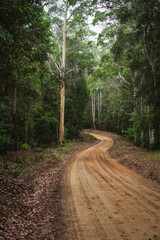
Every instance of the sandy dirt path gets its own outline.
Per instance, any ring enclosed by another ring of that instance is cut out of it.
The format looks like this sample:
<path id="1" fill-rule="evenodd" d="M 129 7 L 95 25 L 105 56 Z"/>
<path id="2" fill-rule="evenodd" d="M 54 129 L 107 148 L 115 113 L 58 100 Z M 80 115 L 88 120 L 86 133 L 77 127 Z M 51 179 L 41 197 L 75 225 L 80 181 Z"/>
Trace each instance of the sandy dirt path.
<path id="1" fill-rule="evenodd" d="M 108 152 L 113 143 L 113 140 L 107 136 L 107 134 L 100 135 L 94 134 L 101 142 L 75 155 L 67 167 L 63 178 L 62 203 L 63 219 L 66 230 L 61 239 L 76 240 L 132 240 L 160 240 L 160 184 L 144 178 L 133 171 L 123 166 L 116 160 L 111 158 Z"/>

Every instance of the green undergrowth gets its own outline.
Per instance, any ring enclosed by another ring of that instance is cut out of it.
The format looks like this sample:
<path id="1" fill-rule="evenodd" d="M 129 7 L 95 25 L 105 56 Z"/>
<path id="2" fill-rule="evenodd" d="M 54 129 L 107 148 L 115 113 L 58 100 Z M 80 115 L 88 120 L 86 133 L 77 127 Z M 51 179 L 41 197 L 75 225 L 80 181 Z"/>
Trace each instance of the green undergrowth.
<path id="1" fill-rule="evenodd" d="M 145 150 L 139 147 L 137 147 L 133 145 L 129 145 L 124 143 L 124 144 L 115 149 L 115 156 L 128 166 L 132 166 L 140 172 L 143 174 L 141 175 L 147 176 L 158 181 L 160 181 L 159 175 L 160 173 L 160 150 L 156 151 L 153 151 Z"/>
<path id="2" fill-rule="evenodd" d="M 19 151 L 15 153 L 0 156 L 0 170 L 2 174 L 4 170 L 7 174 L 17 177 L 25 170 L 28 169 L 34 165 L 38 164 L 42 162 L 46 164 L 51 168 L 52 168 L 59 162 L 63 162 L 63 157 L 66 155 L 71 155 L 76 151 L 79 146 L 83 146 L 85 144 L 84 143 L 74 139 L 72 140 L 66 140 L 61 144 L 56 147 L 50 147 L 45 149 L 39 148 L 34 149 L 36 150 L 30 150 L 25 146 L 23 147 L 23 151 Z M 78 141 L 78 145 L 76 144 Z"/>
<path id="3" fill-rule="evenodd" d="M 143 152 L 138 153 L 143 156 L 142 157 L 148 158 L 154 162 L 159 162 L 160 164 L 160 150 L 156 151 L 149 151 L 139 148 L 135 146 L 120 146 L 115 152 L 116 156 L 121 156 L 126 154 L 130 152 L 131 151 L 135 151 L 135 153 L 139 150 Z"/>
<path id="4" fill-rule="evenodd" d="M 151 159 L 155 162 L 156 162 L 160 163 L 160 150 L 157 151 L 149 152 L 146 153 L 146 156 Z"/>
<path id="5" fill-rule="evenodd" d="M 72 154 L 74 152 L 66 148 L 57 148 L 57 151 L 64 152 L 70 154 Z"/>
<path id="6" fill-rule="evenodd" d="M 55 165 L 56 165 L 56 161 L 58 162 L 62 162 L 63 160 L 63 158 L 59 156 L 55 153 L 41 152 L 30 152 L 30 154 L 25 154 L 21 152 L 17 152 L 17 154 L 13 158 L 9 157 L 7 160 L 6 155 L 4 158 L 0 157 L 0 167 L 2 171 L 7 171 L 9 175 L 12 175 L 16 177 L 20 175 L 23 171 L 24 170 L 32 166 L 41 162 L 45 162 L 49 161 L 49 166 L 52 167 Z"/>
<path id="7" fill-rule="evenodd" d="M 116 156 L 121 156 L 126 153 L 130 150 L 136 150 L 136 147 L 134 146 L 122 146 L 118 148 L 115 152 Z"/>

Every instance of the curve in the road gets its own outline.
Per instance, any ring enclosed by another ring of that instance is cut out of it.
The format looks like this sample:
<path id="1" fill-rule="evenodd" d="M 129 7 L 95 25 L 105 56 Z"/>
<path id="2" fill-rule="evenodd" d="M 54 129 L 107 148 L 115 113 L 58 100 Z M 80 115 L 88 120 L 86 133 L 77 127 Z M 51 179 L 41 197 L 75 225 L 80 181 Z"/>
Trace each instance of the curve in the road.
<path id="1" fill-rule="evenodd" d="M 150 240 L 160 240 L 160 185 L 150 180 L 144 178 L 133 171 L 123 166 L 116 160 L 111 158 L 108 151 L 113 144 L 113 140 L 107 136 L 94 134 L 101 142 L 75 155 L 67 167 L 63 179 L 63 193 L 62 204 L 64 224 L 67 226 L 66 231 L 61 239 L 76 240 Z"/>

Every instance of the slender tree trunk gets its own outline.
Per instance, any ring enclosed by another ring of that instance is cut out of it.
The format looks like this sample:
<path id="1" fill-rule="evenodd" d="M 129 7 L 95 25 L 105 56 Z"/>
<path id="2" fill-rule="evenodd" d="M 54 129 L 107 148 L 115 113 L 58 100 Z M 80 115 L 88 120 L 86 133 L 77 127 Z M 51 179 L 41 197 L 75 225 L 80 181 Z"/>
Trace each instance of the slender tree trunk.
<path id="1" fill-rule="evenodd" d="M 156 110 L 160 108 L 159 101 L 160 103 L 159 98 L 158 89 L 157 84 L 158 86 L 157 81 L 157 79 L 155 75 L 155 71 L 153 71 L 154 77 L 154 88 L 155 100 L 154 98 L 155 104 L 155 112 L 157 112 L 157 116 L 155 120 L 155 126 L 154 135 L 154 139 L 155 143 L 154 143 L 157 149 L 159 148 L 160 144 L 160 122 L 159 124 L 160 120 L 160 112 Z"/>
<path id="2" fill-rule="evenodd" d="M 26 139 L 25 143 L 28 144 L 28 133 L 29 125 L 29 121 L 27 121 L 25 125 L 26 135 Z"/>
<path id="3" fill-rule="evenodd" d="M 101 116 L 102 102 L 102 92 L 100 92 L 102 91 L 98 92 L 98 101 L 97 105 L 99 106 L 97 106 L 98 112 L 98 126 L 100 130 L 101 128 Z"/>
<path id="4" fill-rule="evenodd" d="M 59 142 L 61 143 L 63 141 L 64 135 L 64 118 L 65 102 L 65 85 L 64 81 L 62 81 L 61 86 L 61 99 L 60 114 L 60 120 L 59 135 Z"/>
<path id="5" fill-rule="evenodd" d="M 146 142 L 145 134 L 146 128 L 145 130 L 141 124 L 141 144 L 145 144 L 143 143 Z M 141 117 L 143 114 L 143 110 L 144 112 L 143 107 L 143 98 L 141 95 L 140 100 L 140 107 Z M 141 88 L 143 88 L 143 78 L 141 78 Z"/>
<path id="6" fill-rule="evenodd" d="M 149 131 L 148 133 L 149 137 L 149 141 L 150 149 L 152 149 L 155 143 L 155 131 L 156 130 L 149 128 L 148 132 Z M 148 104 L 148 115 L 150 115 L 150 107 Z"/>
<path id="7" fill-rule="evenodd" d="M 154 90 L 155 98 L 155 112 L 157 112 L 157 108 L 159 108 L 159 104 L 157 107 L 157 103 L 159 102 L 159 97 L 157 85 L 156 69 L 156 60 L 157 50 L 158 48 L 156 43 L 155 48 L 155 50 L 154 55 L 149 54 L 149 50 L 147 46 L 146 34 L 147 32 L 148 26 L 146 26 L 146 29 L 144 31 L 144 44 L 146 55 L 152 71 L 153 75 Z M 158 149 L 160 145 L 160 125 L 159 123 L 160 119 L 160 115 L 158 111 L 158 115 L 156 119 L 155 120 L 155 127 L 152 131 L 154 132 L 151 134 L 155 136 L 151 138 L 153 139 L 152 144 L 153 145 L 155 145 Z M 154 140 L 154 144 L 153 142 Z"/>
<path id="8" fill-rule="evenodd" d="M 99 95 L 99 127 L 101 130 L 102 125 L 101 127 L 102 122 L 101 124 L 102 116 L 101 118 L 102 106 L 102 92 L 100 92 Z"/>
<path id="9" fill-rule="evenodd" d="M 17 82 L 16 84 L 17 79 L 16 72 L 17 74 L 16 69 L 13 73 L 12 77 L 16 78 L 15 79 L 13 91 L 13 105 L 12 120 L 12 125 L 13 123 L 12 130 L 12 141 L 13 139 L 12 147 L 12 151 L 16 150 L 17 144 L 17 137 L 16 122 L 17 105 Z M 16 42 L 18 42 L 18 18 L 16 18 Z M 16 51 L 15 53 L 15 57 L 16 55 L 15 59 L 17 62 L 18 55 Z"/>
<path id="10" fill-rule="evenodd" d="M 17 138 L 16 123 L 16 119 L 17 105 L 17 88 L 15 85 L 14 89 L 13 98 L 13 116 L 12 121 L 13 125 L 12 130 L 12 140 L 13 138 L 12 150 L 13 152 L 16 148 Z"/>
<path id="11" fill-rule="evenodd" d="M 136 95 L 137 89 L 136 91 L 135 80 L 133 73 L 134 74 L 133 72 L 132 77 L 133 91 L 134 106 L 134 113 L 136 113 L 136 105 L 137 107 Z M 137 141 L 137 137 L 135 129 L 136 125 L 135 119 L 133 124 L 134 132 L 134 143 L 138 142 Z"/>
<path id="12" fill-rule="evenodd" d="M 141 113 L 141 117 L 143 114 L 143 97 L 140 97 L 140 105 Z M 141 128 L 141 141 L 142 145 L 144 142 L 144 138 L 145 132 L 144 133 L 145 130 Z"/>
<path id="13" fill-rule="evenodd" d="M 96 129 L 95 124 L 95 92 L 93 92 L 92 97 L 92 120 L 93 128 Z"/>
<path id="14" fill-rule="evenodd" d="M 97 99 L 97 103 L 98 117 L 98 127 L 99 129 L 100 116 L 100 95 L 98 91 Z"/>
<path id="15" fill-rule="evenodd" d="M 61 91 L 61 96 L 60 113 L 60 118 L 59 135 L 59 142 L 61 143 L 63 141 L 64 135 L 64 120 L 65 104 L 65 78 L 66 62 L 66 29 L 67 19 L 67 15 L 68 7 L 66 2 L 65 14 L 64 15 L 64 19 L 63 36 L 63 40 L 62 57 L 62 71 L 60 83 Z"/>

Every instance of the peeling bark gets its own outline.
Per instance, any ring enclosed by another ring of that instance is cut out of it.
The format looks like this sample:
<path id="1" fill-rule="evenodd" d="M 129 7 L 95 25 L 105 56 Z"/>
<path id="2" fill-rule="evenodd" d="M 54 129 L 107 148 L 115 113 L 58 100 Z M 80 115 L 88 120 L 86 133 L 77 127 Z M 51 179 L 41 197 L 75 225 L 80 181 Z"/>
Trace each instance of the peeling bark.
<path id="1" fill-rule="evenodd" d="M 61 88 L 61 103 L 60 116 L 60 120 L 59 135 L 59 142 L 61 143 L 63 141 L 64 133 L 64 116 L 65 100 L 65 85 L 63 80 Z"/>
<path id="2" fill-rule="evenodd" d="M 66 30 L 67 18 L 68 6 L 66 1 L 65 10 L 64 19 L 63 36 L 63 40 L 62 57 L 62 74 L 60 83 L 61 91 L 61 95 L 60 112 L 60 117 L 59 134 L 59 142 L 61 143 L 63 141 L 64 135 L 64 119 L 65 103 L 65 78 L 66 62 Z"/>

